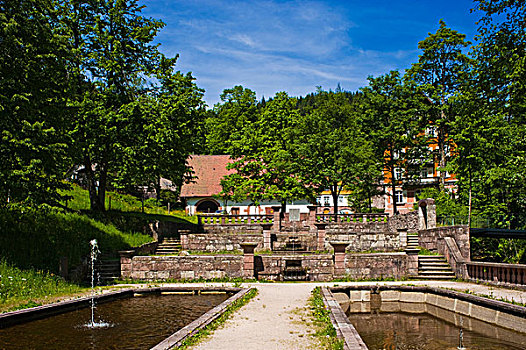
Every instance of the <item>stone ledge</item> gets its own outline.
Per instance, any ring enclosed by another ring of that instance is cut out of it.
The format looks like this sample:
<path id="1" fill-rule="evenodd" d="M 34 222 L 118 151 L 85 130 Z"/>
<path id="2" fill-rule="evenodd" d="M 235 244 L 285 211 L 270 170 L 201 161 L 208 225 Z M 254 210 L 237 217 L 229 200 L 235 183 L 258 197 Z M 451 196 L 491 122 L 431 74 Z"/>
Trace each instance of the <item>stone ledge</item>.
<path id="1" fill-rule="evenodd" d="M 330 290 L 326 287 L 322 287 L 321 292 L 325 305 L 330 309 L 330 318 L 339 338 L 343 339 L 344 343 L 344 350 L 367 350 L 367 347 L 354 327 L 350 322 L 337 301 L 335 299 Z"/>
<path id="2" fill-rule="evenodd" d="M 230 305 L 234 302 L 245 296 L 252 288 L 246 288 L 240 290 L 240 291 L 219 305 L 210 310 L 194 321 L 181 329 L 153 347 L 149 350 L 167 350 L 181 345 L 184 340 L 195 334 L 221 316 Z"/>

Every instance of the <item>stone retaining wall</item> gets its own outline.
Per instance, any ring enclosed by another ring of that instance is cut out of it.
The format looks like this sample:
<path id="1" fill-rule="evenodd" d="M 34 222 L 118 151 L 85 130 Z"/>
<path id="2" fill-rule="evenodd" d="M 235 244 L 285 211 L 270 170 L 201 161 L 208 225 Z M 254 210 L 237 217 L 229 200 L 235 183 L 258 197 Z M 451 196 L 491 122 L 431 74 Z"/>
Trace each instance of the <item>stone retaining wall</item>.
<path id="1" fill-rule="evenodd" d="M 389 224 L 389 230 L 393 232 L 397 232 L 397 230 L 402 229 L 407 229 L 408 232 L 416 232 L 419 228 L 419 216 L 418 211 L 413 211 L 408 213 L 395 215 L 390 217 L 388 222 Z"/>
<path id="2" fill-rule="evenodd" d="M 245 242 L 253 242 L 258 243 L 257 249 L 259 250 L 263 249 L 263 234 L 251 231 L 245 231 L 241 233 L 232 234 L 224 232 L 210 232 L 199 234 L 200 233 L 182 234 L 181 235 L 182 250 L 215 252 L 224 251 L 231 251 L 242 250 L 240 243 Z"/>
<path id="3" fill-rule="evenodd" d="M 402 243 L 400 239 L 400 233 L 387 231 L 387 224 L 362 224 L 360 230 L 355 230 L 355 226 L 359 225 L 339 224 L 341 225 L 332 225 L 327 227 L 325 235 L 325 248 L 330 249 L 331 247 L 329 243 L 334 241 L 343 242 L 348 242 L 347 252 L 380 251 L 396 251 L 402 248 Z M 372 228 L 371 230 L 367 230 L 367 228 Z"/>
<path id="4" fill-rule="evenodd" d="M 264 255 L 255 257 L 255 265 L 256 275 L 259 279 L 278 280 L 283 280 L 283 272 L 286 265 L 286 261 L 295 260 L 301 260 L 301 267 L 306 269 L 308 280 L 315 281 L 328 281 L 333 279 L 333 271 L 334 269 L 333 256 L 328 254 L 320 254 L 318 255 Z"/>
<path id="5" fill-rule="evenodd" d="M 424 248 L 434 251 L 438 251 L 440 241 L 447 237 L 452 237 L 456 242 L 463 258 L 469 261 L 470 257 L 470 249 L 469 230 L 467 226 L 447 226 L 443 227 L 439 227 L 418 231 L 419 237 L 419 245 Z M 438 252 L 442 254 L 445 252 Z"/>
<path id="6" fill-rule="evenodd" d="M 239 278 L 243 277 L 243 256 L 220 255 L 216 256 L 197 256 L 136 256 L 127 259 L 121 256 L 121 274 L 123 278 L 147 280 L 184 279 L 196 279 L 200 278 L 207 279 L 228 277 L 231 278 Z"/>
<path id="7" fill-rule="evenodd" d="M 385 253 L 363 254 L 346 254 L 345 259 L 345 271 L 346 277 L 354 279 L 388 278 L 398 278 L 409 275 L 408 270 L 408 256 L 404 253 Z"/>

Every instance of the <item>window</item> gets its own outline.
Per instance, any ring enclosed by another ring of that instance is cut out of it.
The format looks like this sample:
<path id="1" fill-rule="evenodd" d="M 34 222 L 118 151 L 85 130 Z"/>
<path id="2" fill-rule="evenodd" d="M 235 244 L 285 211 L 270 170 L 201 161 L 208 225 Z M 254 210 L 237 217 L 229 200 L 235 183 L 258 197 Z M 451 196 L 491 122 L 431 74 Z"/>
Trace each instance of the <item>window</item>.
<path id="1" fill-rule="evenodd" d="M 402 179 L 403 175 L 403 171 L 402 168 L 395 168 L 394 172 L 395 178 L 395 180 L 398 180 Z"/>
<path id="2" fill-rule="evenodd" d="M 343 195 L 339 195 L 338 200 L 338 204 L 344 204 L 345 198 Z"/>
<path id="3" fill-rule="evenodd" d="M 420 174 L 421 178 L 427 178 L 428 176 L 428 171 L 426 167 L 424 170 L 423 168 L 420 172 Z"/>
<path id="4" fill-rule="evenodd" d="M 324 207 L 325 206 L 330 206 L 330 196 L 323 196 Z"/>
<path id="5" fill-rule="evenodd" d="M 405 203 L 404 192 L 405 191 L 398 190 L 396 191 L 395 192 L 395 200 L 397 204 L 404 203 Z"/>

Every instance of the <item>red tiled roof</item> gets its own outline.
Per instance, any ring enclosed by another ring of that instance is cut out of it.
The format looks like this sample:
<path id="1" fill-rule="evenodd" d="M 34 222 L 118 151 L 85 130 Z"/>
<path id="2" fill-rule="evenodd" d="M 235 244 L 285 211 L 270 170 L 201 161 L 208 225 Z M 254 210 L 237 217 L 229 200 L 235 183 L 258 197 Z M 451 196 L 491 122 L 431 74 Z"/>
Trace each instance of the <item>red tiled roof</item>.
<path id="1" fill-rule="evenodd" d="M 234 172 L 234 170 L 227 170 L 226 167 L 231 162 L 230 155 L 191 155 L 187 163 L 193 168 L 195 180 L 194 178 L 191 183 L 183 185 L 181 191 L 181 197 L 209 197 L 220 193 L 222 189 L 220 181 L 224 176 Z"/>

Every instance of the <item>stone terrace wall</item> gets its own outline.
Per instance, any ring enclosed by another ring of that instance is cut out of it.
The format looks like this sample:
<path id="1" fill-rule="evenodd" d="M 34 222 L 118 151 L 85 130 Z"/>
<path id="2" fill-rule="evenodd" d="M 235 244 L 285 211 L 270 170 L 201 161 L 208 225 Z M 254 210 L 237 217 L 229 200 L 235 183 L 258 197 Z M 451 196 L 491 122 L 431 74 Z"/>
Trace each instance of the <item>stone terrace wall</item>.
<path id="1" fill-rule="evenodd" d="M 274 239 L 272 243 L 272 249 L 277 251 L 287 249 L 287 242 L 289 245 L 291 241 L 290 237 L 295 237 L 298 242 L 299 240 L 302 250 L 315 251 L 317 247 L 317 232 L 302 231 L 302 232 L 274 233 L 270 236 Z"/>
<path id="2" fill-rule="evenodd" d="M 389 217 L 389 230 L 396 233 L 398 229 L 407 229 L 408 232 L 416 232 L 419 228 L 419 222 L 418 211 L 414 211 L 404 214 L 400 214 Z"/>
<path id="3" fill-rule="evenodd" d="M 387 232 L 389 229 L 388 223 L 384 222 L 369 222 L 365 223 L 361 222 L 341 222 L 343 223 L 331 224 L 326 224 L 325 229 L 328 234 L 333 233 L 345 233 L 350 232 L 357 233 L 355 232 L 372 233 L 380 233 Z"/>
<path id="4" fill-rule="evenodd" d="M 243 276 L 243 256 L 136 256 L 126 261 L 121 257 L 121 273 L 123 278 L 147 280 L 180 279 L 195 279 L 202 278 L 207 279 L 227 277 L 236 278 Z"/>
<path id="5" fill-rule="evenodd" d="M 399 278 L 408 275 L 408 259 L 406 253 L 376 253 L 374 254 L 346 254 L 345 261 L 345 269 L 347 277 L 355 279 L 370 278 L 383 278 L 390 277 Z"/>
<path id="6" fill-rule="evenodd" d="M 249 233 L 258 234 L 262 234 L 263 230 L 263 226 L 259 225 L 237 225 L 233 224 L 229 225 L 228 224 L 220 225 L 208 225 L 204 224 L 203 227 L 205 232 L 209 234 L 212 233 L 224 233 L 237 234 L 242 233 L 240 234 Z"/>
<path id="7" fill-rule="evenodd" d="M 401 244 L 399 232 L 391 232 L 387 230 L 387 224 L 383 223 L 369 224 L 361 224 L 344 223 L 336 225 L 328 225 L 326 229 L 325 244 L 325 248 L 329 250 L 332 248 L 329 242 L 333 241 L 346 242 L 350 242 L 346 250 L 350 252 L 377 251 L 396 251 L 401 249 Z"/>
<path id="8" fill-rule="evenodd" d="M 255 257 L 255 265 L 256 275 L 259 279 L 278 280 L 283 280 L 283 276 L 282 273 L 285 268 L 287 260 L 301 260 L 302 268 L 306 268 L 308 279 L 312 281 L 327 281 L 332 280 L 334 268 L 333 256 L 328 254 L 320 254 L 318 255 L 264 255 Z"/>
<path id="9" fill-rule="evenodd" d="M 447 226 L 443 227 L 440 227 L 418 231 L 419 237 L 419 245 L 424 248 L 431 250 L 438 250 L 439 239 L 440 240 L 446 237 L 452 237 L 456 242 L 463 258 L 470 260 L 470 249 L 469 230 L 467 226 Z"/>
<path id="10" fill-rule="evenodd" d="M 234 234 L 228 233 L 212 232 L 202 233 L 181 234 L 181 242 L 183 250 L 198 251 L 207 251 L 211 252 L 228 251 L 242 250 L 240 243 L 245 242 L 254 242 L 258 243 L 257 249 L 263 249 L 263 234 L 252 231 L 243 231 L 243 233 L 239 232 Z"/>

